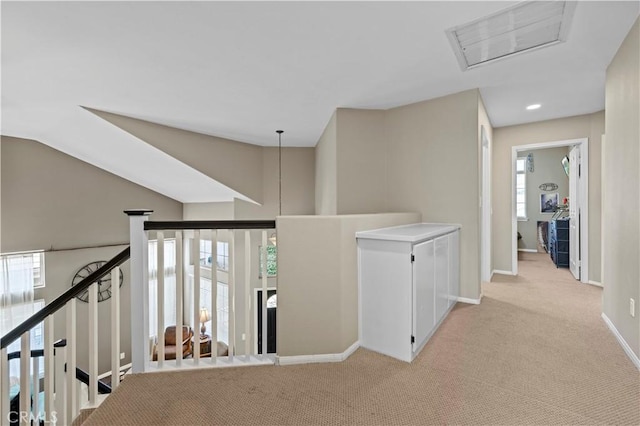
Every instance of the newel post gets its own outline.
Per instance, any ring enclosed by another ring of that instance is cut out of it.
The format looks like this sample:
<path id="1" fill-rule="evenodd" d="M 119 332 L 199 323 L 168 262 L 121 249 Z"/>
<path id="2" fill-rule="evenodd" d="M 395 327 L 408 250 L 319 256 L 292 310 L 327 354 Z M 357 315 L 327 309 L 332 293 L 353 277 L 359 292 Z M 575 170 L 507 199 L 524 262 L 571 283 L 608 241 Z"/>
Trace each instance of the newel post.
<path id="1" fill-rule="evenodd" d="M 131 351 L 132 373 L 142 373 L 149 369 L 150 356 L 149 351 L 149 301 L 148 268 L 148 238 L 143 226 L 153 211 L 146 209 L 124 210 L 130 220 L 130 272 L 131 332 Z"/>

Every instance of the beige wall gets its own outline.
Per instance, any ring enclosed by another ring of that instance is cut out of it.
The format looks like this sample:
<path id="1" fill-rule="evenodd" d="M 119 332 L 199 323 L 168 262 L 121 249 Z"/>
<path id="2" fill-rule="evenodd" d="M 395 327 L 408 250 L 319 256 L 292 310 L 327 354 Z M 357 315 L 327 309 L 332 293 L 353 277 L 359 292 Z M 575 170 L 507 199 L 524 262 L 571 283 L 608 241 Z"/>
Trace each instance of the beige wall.
<path id="1" fill-rule="evenodd" d="M 387 196 L 389 208 L 398 211 L 418 211 L 425 222 L 440 222 L 461 224 L 461 297 L 476 299 L 480 297 L 480 231 L 479 186 L 480 175 L 479 162 L 479 92 L 475 89 L 444 97 L 388 110 L 386 118 L 388 141 L 387 171 L 388 175 L 388 192 Z"/>
<path id="2" fill-rule="evenodd" d="M 291 215 L 314 214 L 315 206 L 315 148 L 282 148 L 282 214 Z M 278 148 L 263 148 L 263 170 L 261 182 L 263 194 L 263 203 L 260 205 L 237 199 L 234 200 L 234 219 L 274 219 L 279 213 L 279 197 Z"/>
<path id="3" fill-rule="evenodd" d="M 259 146 L 215 137 L 178 129 L 101 111 L 91 110 L 97 115 L 221 183 L 249 197 L 254 203 L 238 199 L 234 200 L 233 218 L 238 219 L 273 219 L 278 213 L 278 149 Z M 282 205 L 284 214 L 313 214 L 315 209 L 315 148 L 284 147 L 282 151 Z"/>
<path id="4" fill-rule="evenodd" d="M 337 214 L 337 113 L 334 113 L 330 119 L 315 148 L 315 214 L 322 215 L 326 215 Z"/>
<path id="5" fill-rule="evenodd" d="M 93 113 L 190 166 L 208 176 L 259 203 L 263 202 L 263 194 L 261 181 L 263 169 L 262 147 L 174 128 L 123 116 L 90 109 Z"/>
<path id="6" fill-rule="evenodd" d="M 635 353 L 636 357 L 640 357 L 640 171 L 640 20 L 637 20 L 607 69 L 606 82 L 606 139 L 604 143 L 604 194 L 603 233 L 604 239 L 603 258 L 603 311 L 613 323 L 620 334 Z M 630 297 L 636 301 L 636 313 L 634 319 L 629 313 Z"/>
<path id="7" fill-rule="evenodd" d="M 213 203 L 187 203 L 183 204 L 183 220 L 232 220 L 234 215 L 234 202 L 215 202 Z"/>
<path id="8" fill-rule="evenodd" d="M 600 234 L 600 200 L 601 138 L 604 131 L 604 111 L 590 114 L 494 129 L 493 152 L 492 200 L 493 204 L 493 270 L 512 271 L 511 202 L 511 151 L 514 146 L 582 138 L 589 138 L 589 224 L 588 228 L 589 242 L 589 281 L 600 281 Z"/>
<path id="9" fill-rule="evenodd" d="M 279 253 L 278 290 L 278 315 L 277 328 L 279 356 L 341 353 L 358 340 L 357 249 L 355 235 L 356 231 L 420 222 L 421 218 L 419 213 L 391 213 L 375 215 L 313 216 L 284 216 L 277 219 Z"/>
<path id="10" fill-rule="evenodd" d="M 385 133 L 385 111 L 378 110 L 337 109 L 337 214 L 351 214 L 378 213 L 388 211 L 386 200 L 386 188 L 387 184 L 386 167 L 387 141 Z"/>
<path id="11" fill-rule="evenodd" d="M 54 249 L 80 247 L 129 242 L 129 220 L 122 210 L 133 208 L 148 208 L 154 210 L 153 220 L 180 220 L 182 216 L 182 204 L 32 140 L 3 137 L 2 154 L 2 252 L 56 248 Z"/>
<path id="12" fill-rule="evenodd" d="M 380 213 L 390 211 L 418 211 L 425 221 L 457 223 L 462 225 L 461 240 L 461 296 L 476 299 L 480 297 L 479 265 L 480 257 L 480 213 L 478 205 L 480 186 L 480 124 L 485 124 L 490 138 L 492 129 L 477 89 L 432 100 L 387 110 L 370 110 L 338 109 L 329 123 L 316 148 L 316 214 Z M 337 154 L 337 174 L 332 168 Z"/>
<path id="13" fill-rule="evenodd" d="M 2 137 L 2 163 L 1 172 L 3 188 L 2 219 L 2 252 L 41 249 L 57 249 L 45 253 L 45 288 L 36 290 L 35 297 L 50 302 L 70 287 L 74 274 L 86 263 L 101 260 L 109 260 L 127 245 L 69 250 L 64 249 L 129 242 L 129 220 L 122 210 L 130 208 L 149 208 L 155 211 L 151 218 L 158 220 L 180 220 L 182 216 L 182 204 L 111 174 L 32 140 Z M 121 300 L 121 351 L 126 353 L 125 364 L 130 358 L 130 305 L 129 262 L 123 265 L 124 281 Z M 110 300 L 99 303 L 100 322 L 99 329 L 99 372 L 109 371 L 110 328 Z M 78 364 L 83 369 L 88 368 L 87 342 L 88 304 L 77 302 Z M 64 312 L 55 316 L 55 338 L 64 338 Z"/>
<path id="14" fill-rule="evenodd" d="M 540 213 L 540 194 L 544 193 L 547 194 L 558 193 L 559 199 L 559 203 L 562 203 L 562 199 L 569 196 L 569 180 L 563 169 L 561 161 L 568 153 L 568 147 L 559 147 L 555 148 L 551 148 L 519 152 L 517 157 L 527 157 L 528 154 L 533 154 L 534 168 L 534 172 L 529 172 L 527 167 L 526 174 L 526 183 L 527 191 L 526 193 L 527 221 L 518 221 L 518 230 L 522 236 L 522 239 L 518 241 L 518 249 L 536 250 L 538 242 L 537 229 L 537 221 L 550 221 L 553 215 L 553 213 Z M 543 191 L 538 188 L 540 184 L 549 182 L 558 184 L 558 189 L 553 191 Z"/>

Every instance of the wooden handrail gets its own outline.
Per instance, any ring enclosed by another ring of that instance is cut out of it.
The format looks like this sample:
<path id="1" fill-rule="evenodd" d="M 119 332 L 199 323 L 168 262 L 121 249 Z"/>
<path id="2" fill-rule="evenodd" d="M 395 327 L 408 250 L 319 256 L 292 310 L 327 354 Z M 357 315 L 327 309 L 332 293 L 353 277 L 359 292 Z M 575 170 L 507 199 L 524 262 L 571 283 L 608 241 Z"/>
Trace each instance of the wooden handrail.
<path id="1" fill-rule="evenodd" d="M 277 226 L 275 220 L 239 220 L 217 221 L 209 221 L 196 220 L 192 221 L 148 221 L 144 222 L 144 230 L 190 230 L 213 229 L 273 229 Z"/>

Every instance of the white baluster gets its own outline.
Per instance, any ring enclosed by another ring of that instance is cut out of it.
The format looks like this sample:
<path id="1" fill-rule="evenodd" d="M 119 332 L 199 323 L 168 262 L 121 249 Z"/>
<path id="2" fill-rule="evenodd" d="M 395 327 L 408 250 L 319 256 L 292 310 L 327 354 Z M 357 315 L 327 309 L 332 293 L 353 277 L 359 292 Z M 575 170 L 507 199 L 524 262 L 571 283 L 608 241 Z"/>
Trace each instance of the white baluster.
<path id="1" fill-rule="evenodd" d="M 235 234 L 234 230 L 229 230 L 229 249 L 228 280 L 228 293 L 229 331 L 229 343 L 228 347 L 229 355 L 229 361 L 232 361 L 235 354 L 236 341 L 235 336 L 236 331 L 235 326 L 235 242 L 234 244 Z"/>
<path id="2" fill-rule="evenodd" d="M 31 403 L 31 407 L 34 418 L 38 418 L 39 414 L 39 395 L 40 391 L 39 380 L 39 375 L 40 357 L 31 357 L 32 365 L 32 381 L 31 396 L 32 394 Z"/>
<path id="3" fill-rule="evenodd" d="M 244 310 L 245 332 L 245 356 L 247 363 L 250 359 L 251 347 L 251 315 L 250 317 L 251 309 L 251 266 L 252 268 L 251 259 L 251 236 L 249 230 L 244 230 L 244 236 L 245 252 L 244 256 L 245 274 L 244 293 L 245 303 Z"/>
<path id="4" fill-rule="evenodd" d="M 212 255 L 211 278 L 211 333 L 211 363 L 216 365 L 218 352 L 217 349 L 217 342 L 218 338 L 217 333 L 217 280 L 218 282 L 217 273 L 217 231 L 212 229 L 211 233 Z"/>
<path id="5" fill-rule="evenodd" d="M 194 365 L 198 365 L 200 357 L 200 334 L 199 330 L 200 308 L 200 255 L 199 257 L 200 249 L 200 230 L 195 230 L 192 242 L 191 260 L 193 264 L 193 325 L 194 323 L 193 351 Z"/>
<path id="6" fill-rule="evenodd" d="M 20 411 L 19 415 L 20 419 L 20 424 L 30 425 L 31 409 L 30 411 L 31 401 L 31 393 L 29 379 L 30 381 L 30 332 L 28 331 L 22 334 L 21 339 L 20 366 Z"/>
<path id="7" fill-rule="evenodd" d="M 75 396 L 77 411 L 71 416 L 75 419 L 79 414 L 79 410 L 85 406 L 84 402 L 85 403 L 88 399 L 88 388 L 86 393 L 84 393 L 86 386 L 83 382 L 79 382 L 76 387 Z"/>
<path id="8" fill-rule="evenodd" d="M 157 366 L 160 370 L 164 365 L 165 353 L 164 326 L 164 301 L 165 273 L 164 250 L 164 231 L 158 231 L 157 234 L 157 328 L 156 332 L 157 340 Z"/>
<path id="9" fill-rule="evenodd" d="M 111 272 L 111 282 L 112 284 L 111 293 L 111 368 L 112 372 L 111 377 L 111 385 L 113 391 L 119 386 L 120 360 L 120 289 L 119 285 L 120 281 L 120 267 L 115 267 Z"/>
<path id="10" fill-rule="evenodd" d="M 262 287 L 262 294 L 261 303 L 262 307 L 261 311 L 262 321 L 262 359 L 266 358 L 267 354 L 267 335 L 268 331 L 267 324 L 267 310 L 268 288 L 267 265 L 267 230 L 262 230 L 262 252 L 260 253 L 261 257 L 261 273 L 262 277 L 261 281 Z"/>
<path id="11" fill-rule="evenodd" d="M 176 334 L 176 338 L 182 335 L 183 315 L 184 275 L 184 254 L 183 250 L 184 246 L 183 235 L 182 231 L 176 231 L 176 240 L 175 244 L 176 260 Z M 180 366 L 182 361 L 182 350 L 176 350 L 176 366 Z"/>
<path id="12" fill-rule="evenodd" d="M 66 365 L 66 415 L 68 420 L 74 419 L 78 408 L 77 393 L 76 366 L 76 298 L 72 298 L 66 305 L 66 325 L 67 341 L 66 356 L 67 360 Z"/>
<path id="13" fill-rule="evenodd" d="M 68 418 L 67 413 L 67 395 L 65 370 L 65 366 L 67 357 L 66 355 L 67 351 L 66 347 L 54 348 L 55 358 L 54 362 L 55 374 L 54 386 L 55 388 L 55 397 L 54 404 L 56 415 L 57 424 L 64 425 L 68 423 L 66 420 Z"/>
<path id="14" fill-rule="evenodd" d="M 149 267 L 148 260 L 148 236 L 144 228 L 144 223 L 152 212 L 151 210 L 126 210 L 130 220 L 130 273 L 131 277 L 130 294 L 131 306 L 134 307 L 131 311 L 131 351 L 132 373 L 139 373 L 147 371 L 149 367 L 149 288 L 148 271 Z"/>
<path id="15" fill-rule="evenodd" d="M 52 423 L 52 412 L 55 411 L 54 406 L 54 326 L 53 315 L 49 315 L 44 322 L 44 399 L 44 413 L 45 423 Z"/>
<path id="16" fill-rule="evenodd" d="M 7 348 L 2 348 L 0 351 L 0 424 L 9 423 L 10 401 L 9 398 L 9 365 Z"/>
<path id="17" fill-rule="evenodd" d="M 96 406 L 97 402 L 98 388 L 97 390 L 98 362 L 98 283 L 93 283 L 89 288 L 89 326 L 88 333 L 89 365 L 89 371 L 88 396 L 91 406 Z"/>

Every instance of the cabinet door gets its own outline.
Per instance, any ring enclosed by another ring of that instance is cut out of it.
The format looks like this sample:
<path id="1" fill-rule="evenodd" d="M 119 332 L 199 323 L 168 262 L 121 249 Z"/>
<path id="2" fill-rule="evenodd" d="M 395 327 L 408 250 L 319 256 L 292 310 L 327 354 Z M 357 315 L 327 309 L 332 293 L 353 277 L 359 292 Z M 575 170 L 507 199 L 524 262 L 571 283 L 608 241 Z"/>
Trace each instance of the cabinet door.
<path id="1" fill-rule="evenodd" d="M 429 336 L 435 325 L 434 295 L 435 291 L 434 284 L 434 241 L 427 241 L 414 246 L 413 251 L 414 256 L 413 271 L 413 335 L 415 338 L 412 348 L 412 352 L 420 348 L 425 339 Z"/>
<path id="2" fill-rule="evenodd" d="M 459 249 L 459 232 L 457 231 L 449 234 L 449 307 L 456 303 L 459 296 L 460 274 Z"/>
<path id="3" fill-rule="evenodd" d="M 436 323 L 440 321 L 449 307 L 449 265 L 448 261 L 449 257 L 449 235 L 445 235 L 435 239 L 435 262 L 436 306 Z"/>

